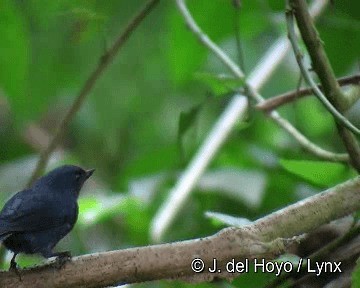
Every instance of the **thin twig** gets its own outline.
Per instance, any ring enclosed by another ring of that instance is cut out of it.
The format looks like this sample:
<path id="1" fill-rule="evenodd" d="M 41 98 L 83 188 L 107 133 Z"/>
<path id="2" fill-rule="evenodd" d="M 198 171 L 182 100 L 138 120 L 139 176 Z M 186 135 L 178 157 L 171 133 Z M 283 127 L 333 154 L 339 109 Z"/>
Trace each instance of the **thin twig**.
<path id="1" fill-rule="evenodd" d="M 50 156 L 57 146 L 64 132 L 65 132 L 73 118 L 83 104 L 86 98 L 92 90 L 98 80 L 105 70 L 110 65 L 120 49 L 147 15 L 149 14 L 159 1 L 160 0 L 150 0 L 140 10 L 129 22 L 122 33 L 118 37 L 111 48 L 101 57 L 97 66 L 86 81 L 72 105 L 60 123 L 49 145 L 43 151 L 40 156 L 40 158 L 34 171 L 29 181 L 28 186 L 41 175 L 46 166 Z"/>
<path id="2" fill-rule="evenodd" d="M 287 26 L 289 38 L 296 57 L 297 62 L 304 78 L 308 84 L 312 89 L 314 93 L 317 97 L 323 104 L 330 113 L 341 123 L 351 131 L 359 135 L 360 134 L 360 130 L 351 123 L 338 111 L 326 97 L 319 88 L 314 81 L 311 76 L 303 61 L 303 56 L 298 45 L 295 32 L 293 11 L 289 8 L 286 13 Z"/>
<path id="3" fill-rule="evenodd" d="M 243 79 L 244 77 L 243 71 L 227 56 L 225 52 L 214 43 L 200 28 L 195 21 L 191 15 L 184 2 L 185 1 L 177 0 L 176 2 L 183 16 L 186 20 L 186 23 L 192 32 L 198 39 L 203 45 L 207 46 L 209 50 L 210 50 L 220 59 L 224 62 L 226 67 L 235 75 L 240 79 Z"/>
<path id="4" fill-rule="evenodd" d="M 287 19 L 289 32 L 292 32 L 292 12 L 294 12 L 300 32 L 306 46 L 312 62 L 313 67 L 319 78 L 321 83 L 327 100 L 341 113 L 345 111 L 347 107 L 347 101 L 346 97 L 342 92 L 337 80 L 318 33 L 308 11 L 306 1 L 302 0 L 287 0 L 292 10 L 287 12 Z M 342 117 L 336 123 L 337 129 L 339 134 L 350 157 L 350 161 L 353 167 L 360 173 L 360 147 L 355 136 L 345 128 L 349 128 L 354 133 L 360 131 L 355 127 L 344 117 L 340 114 Z M 318 97 L 324 94 L 316 87 L 315 83 L 312 83 L 311 86 Z M 302 71 L 304 77 L 307 77 L 305 71 Z M 310 76 L 308 80 L 313 80 Z M 295 55 L 299 55 L 296 51 Z"/>
<path id="5" fill-rule="evenodd" d="M 234 76 L 243 79 L 243 73 L 235 63 L 202 31 L 195 21 L 187 8 L 184 0 L 177 0 L 176 2 L 180 11 L 183 16 L 185 21 L 189 28 L 203 45 L 217 56 L 229 70 L 233 72 Z M 282 55 L 284 57 L 289 47 L 289 45 L 284 37 L 278 40 L 270 50 L 277 53 L 267 53 L 266 59 L 261 59 L 259 66 L 254 69 L 254 72 L 251 73 L 246 83 L 249 89 L 255 91 L 259 89 L 274 70 L 276 65 L 269 65 L 271 61 L 275 61 L 275 64 L 279 64 L 282 58 L 277 55 Z M 320 158 L 332 161 L 348 161 L 348 156 L 345 154 L 338 154 L 327 151 L 316 145 L 309 140 L 293 126 L 290 122 L 283 118 L 274 110 L 272 113 L 268 114 L 270 118 L 274 120 L 278 125 L 286 131 L 303 146 L 306 150 Z M 321 10 L 325 5 L 326 1 L 315 1 L 315 12 L 319 14 Z M 266 101 L 263 97 L 257 93 L 251 93 L 251 97 L 255 99 L 259 103 Z M 260 74 L 262 70 L 264 74 Z"/>
<path id="6" fill-rule="evenodd" d="M 312 88 L 301 88 L 303 89 L 287 92 L 277 96 L 272 97 L 256 105 L 257 109 L 268 112 L 276 109 L 281 106 L 292 102 L 304 97 L 309 96 L 313 94 Z M 356 75 L 350 76 L 338 79 L 339 86 L 345 86 L 355 84 L 360 84 L 360 74 Z M 319 83 L 318 88 L 323 89 Z"/>
<path id="7" fill-rule="evenodd" d="M 330 161 L 339 162 L 348 162 L 349 158 L 348 154 L 341 154 L 330 152 L 316 145 L 307 138 L 294 127 L 289 121 L 282 117 L 280 115 L 276 110 L 269 112 L 268 116 L 277 124 L 283 129 L 291 135 L 300 143 L 305 150 L 314 155 L 322 159 L 325 159 Z M 248 88 L 248 93 L 254 97 L 252 98 L 257 98 L 262 97 L 254 90 Z"/>

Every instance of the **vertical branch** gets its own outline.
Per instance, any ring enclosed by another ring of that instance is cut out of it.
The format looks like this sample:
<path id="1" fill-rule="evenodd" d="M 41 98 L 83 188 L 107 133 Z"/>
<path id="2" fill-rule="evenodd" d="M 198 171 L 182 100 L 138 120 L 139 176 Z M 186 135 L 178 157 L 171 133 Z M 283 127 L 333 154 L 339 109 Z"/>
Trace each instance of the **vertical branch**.
<path id="1" fill-rule="evenodd" d="M 319 78 L 322 85 L 325 96 L 334 106 L 339 112 L 344 112 L 346 108 L 346 100 L 337 81 L 329 60 L 326 54 L 321 40 L 308 11 L 308 8 L 305 0 L 289 0 L 290 6 L 295 16 L 302 37 L 309 53 L 313 67 Z M 346 149 L 349 154 L 351 163 L 356 170 L 360 173 L 360 147 L 354 135 L 337 120 L 337 129 Z"/>
<path id="2" fill-rule="evenodd" d="M 37 178 L 41 175 L 47 164 L 50 156 L 57 146 L 67 128 L 75 115 L 79 110 L 83 104 L 86 98 L 92 90 L 100 77 L 112 62 L 119 51 L 142 21 L 149 14 L 159 1 L 160 0 L 150 0 L 145 5 L 130 21 L 123 32 L 119 36 L 110 48 L 100 59 L 98 65 L 86 81 L 75 100 L 57 128 L 55 133 L 49 144 L 42 152 L 36 167 L 28 183 L 28 187 Z"/>
<path id="3" fill-rule="evenodd" d="M 341 123 L 351 131 L 359 136 L 360 130 L 347 120 L 332 104 L 319 88 L 314 81 L 311 76 L 303 61 L 303 56 L 301 52 L 297 42 L 297 38 L 295 33 L 293 12 L 289 9 L 286 13 L 286 19 L 288 31 L 289 38 L 292 45 L 293 50 L 301 72 L 303 77 L 312 89 L 313 92 L 322 103 L 325 107 L 334 117 L 337 121 Z M 344 107 L 341 109 L 344 110 Z"/>

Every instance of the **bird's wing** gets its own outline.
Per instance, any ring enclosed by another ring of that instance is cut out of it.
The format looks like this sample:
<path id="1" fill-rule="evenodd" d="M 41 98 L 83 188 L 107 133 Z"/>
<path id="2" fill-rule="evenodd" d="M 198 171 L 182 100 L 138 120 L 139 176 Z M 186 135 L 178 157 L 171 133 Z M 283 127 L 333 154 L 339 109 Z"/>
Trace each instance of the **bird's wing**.
<path id="1" fill-rule="evenodd" d="M 0 240 L 4 238 L 8 235 L 14 232 L 37 231 L 43 230 L 59 226 L 65 223 L 67 219 L 64 216 L 64 208 L 61 201 L 56 201 L 51 193 L 41 193 L 41 195 L 33 193 L 29 190 L 23 190 L 12 197 L 6 204 L 0 214 Z"/>

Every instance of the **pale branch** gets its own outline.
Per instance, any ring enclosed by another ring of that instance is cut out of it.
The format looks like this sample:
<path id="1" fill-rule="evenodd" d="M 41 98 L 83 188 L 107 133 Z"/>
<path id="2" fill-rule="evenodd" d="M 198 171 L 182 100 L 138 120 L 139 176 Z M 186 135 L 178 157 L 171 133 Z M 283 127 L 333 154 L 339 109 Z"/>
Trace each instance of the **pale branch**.
<path id="1" fill-rule="evenodd" d="M 64 133 L 75 115 L 82 106 L 86 98 L 90 93 L 99 79 L 112 62 L 117 54 L 135 30 L 147 15 L 149 14 L 159 1 L 160 0 L 149 0 L 144 6 L 130 21 L 115 41 L 113 45 L 100 57 L 98 64 L 94 71 L 90 75 L 82 87 L 78 95 L 75 99 L 70 108 L 58 126 L 54 135 L 49 144 L 40 154 L 40 158 L 34 171 L 28 183 L 28 187 L 41 175 L 46 167 L 49 157 L 56 148 Z"/>
<path id="2" fill-rule="evenodd" d="M 268 78 L 274 70 L 274 67 L 280 63 L 281 57 L 279 59 L 278 55 L 285 56 L 286 52 L 290 46 L 286 43 L 286 39 L 281 38 L 270 50 L 275 52 L 278 54 L 271 53 L 267 53 L 267 59 L 262 58 L 259 64 L 250 75 L 246 83 L 250 90 L 258 90 Z M 185 0 L 177 0 L 176 2 L 181 13 L 188 27 L 198 38 L 201 44 L 202 44 L 219 58 L 224 64 L 228 68 L 233 72 L 234 76 L 242 79 L 243 75 L 242 70 L 233 68 L 237 65 L 230 59 L 226 53 L 216 53 L 220 48 L 207 36 L 202 35 L 206 35 L 197 24 L 190 13 L 185 3 Z M 348 156 L 344 154 L 339 154 L 327 151 L 316 145 L 309 140 L 288 121 L 280 116 L 275 110 L 272 113 L 268 114 L 270 118 L 274 120 L 279 126 L 290 134 L 294 139 L 298 141 L 303 148 L 320 158 L 331 161 L 348 161 Z M 314 1 L 314 5 L 311 10 L 314 14 L 314 16 L 320 13 L 328 1 L 320 0 L 322 1 Z M 259 103 L 266 101 L 263 97 L 257 93 L 251 93 L 251 97 L 255 99 Z M 271 60 L 272 60 L 275 65 L 270 65 Z M 213 47 L 218 48 L 214 51 Z M 263 70 L 263 74 L 259 73 Z M 240 70 L 241 73 L 236 72 Z"/>
<path id="3" fill-rule="evenodd" d="M 289 52 L 290 48 L 290 44 L 287 37 L 283 36 L 278 38 L 274 43 L 264 54 L 258 62 L 256 67 L 250 73 L 247 78 L 247 84 L 256 90 L 260 90 L 260 89 L 272 75 Z M 321 14 L 327 5 L 330 0 L 316 0 L 318 1 L 313 1 L 310 10 L 311 15 L 315 18 Z"/>
<path id="4" fill-rule="evenodd" d="M 360 206 L 360 177 L 358 177 L 340 184 L 314 196 L 305 199 L 284 208 L 254 222 L 253 227 L 251 230 L 254 234 L 261 235 L 263 241 L 268 241 L 279 237 L 286 238 L 291 237 L 311 230 L 323 224 L 350 214 L 357 211 Z"/>
<path id="5" fill-rule="evenodd" d="M 174 188 L 170 191 L 168 199 L 163 203 L 151 224 L 152 238 L 156 241 L 160 241 L 162 233 L 170 224 L 173 220 L 175 216 L 183 206 L 189 194 L 208 165 L 213 158 L 215 154 L 228 137 L 231 131 L 233 126 L 244 118 L 247 111 L 248 103 L 246 96 L 235 95 L 233 98 L 204 141 L 204 143 L 195 155 L 188 167 L 181 176 Z"/>
<path id="6" fill-rule="evenodd" d="M 212 51 L 217 57 L 223 61 L 228 69 L 235 75 L 240 79 L 244 79 L 244 74 L 237 64 L 236 64 L 227 56 L 225 52 L 212 41 L 200 28 L 197 24 L 187 8 L 184 1 L 176 0 L 177 5 L 183 16 L 186 20 L 186 23 L 192 32 L 202 44 Z"/>
<path id="7" fill-rule="evenodd" d="M 296 140 L 300 143 L 303 148 L 311 154 L 321 159 L 334 162 L 349 162 L 349 155 L 345 153 L 336 153 L 328 151 L 322 148 L 315 144 L 306 137 L 301 133 L 287 120 L 279 115 L 276 111 L 272 111 L 269 116 L 275 123 L 287 132 Z"/>
<path id="8" fill-rule="evenodd" d="M 16 288 L 29 287 L 100 287 L 164 279 L 187 279 L 193 281 L 210 281 L 216 278 L 233 279 L 241 274 L 226 273 L 225 264 L 233 259 L 240 261 L 259 259 L 271 260 L 283 253 L 298 240 L 296 236 L 309 232 L 326 223 L 352 213 L 360 209 L 360 178 L 358 177 L 329 189 L 321 193 L 298 202 L 262 218 L 243 228 L 227 228 L 214 235 L 208 237 L 172 243 L 105 252 L 75 257 L 59 269 L 54 264 L 50 264 L 21 270 L 17 274 L 13 271 L 0 272 L 0 287 Z M 201 273 L 195 273 L 191 268 L 191 262 L 198 257 L 204 262 L 205 270 Z M 221 273 L 210 274 L 208 269 L 212 267 L 214 258 L 216 259 Z"/>
<path id="9" fill-rule="evenodd" d="M 284 252 L 289 241 L 281 239 L 268 243 L 263 243 L 248 231 L 235 228 L 227 228 L 214 235 L 198 239 L 158 245 L 106 252 L 75 257 L 60 269 L 53 264 L 21 270 L 16 273 L 12 271 L 6 272 L 0 272 L 0 286 L 9 288 L 36 287 L 40 288 L 44 287 L 106 287 L 110 285 L 116 285 L 165 279 L 188 279 L 192 281 L 210 281 L 214 278 L 209 272 L 195 273 L 191 268 L 191 264 L 194 259 L 201 259 L 207 269 L 212 267 L 213 259 L 217 259 L 219 269 L 222 269 L 223 273 L 216 273 L 216 277 L 232 279 L 235 275 L 225 273 L 224 264 L 234 258 L 238 261 L 244 261 L 245 259 L 264 258 L 269 260 Z"/>
<path id="10" fill-rule="evenodd" d="M 288 0 L 291 10 L 287 12 L 288 22 L 290 21 L 293 13 L 294 13 L 301 35 L 311 59 L 313 68 L 317 74 L 323 87 L 324 94 L 334 107 L 341 113 L 346 109 L 346 97 L 342 92 L 340 87 L 337 81 L 329 60 L 327 56 L 321 40 L 309 13 L 306 1 L 302 0 Z M 350 157 L 350 161 L 353 167 L 360 173 L 360 147 L 354 135 L 346 129 L 350 127 L 347 123 L 345 128 L 342 121 L 336 121 L 338 132 Z M 316 85 L 312 87 L 316 93 L 317 88 Z"/>
<path id="11" fill-rule="evenodd" d="M 278 108 L 283 105 L 293 102 L 304 97 L 309 96 L 313 94 L 312 88 L 304 88 L 292 91 L 276 96 L 270 98 L 256 105 L 257 109 L 268 112 Z M 339 86 L 356 85 L 360 84 L 360 74 L 354 75 L 338 79 Z M 319 83 L 318 88 L 323 89 Z"/>

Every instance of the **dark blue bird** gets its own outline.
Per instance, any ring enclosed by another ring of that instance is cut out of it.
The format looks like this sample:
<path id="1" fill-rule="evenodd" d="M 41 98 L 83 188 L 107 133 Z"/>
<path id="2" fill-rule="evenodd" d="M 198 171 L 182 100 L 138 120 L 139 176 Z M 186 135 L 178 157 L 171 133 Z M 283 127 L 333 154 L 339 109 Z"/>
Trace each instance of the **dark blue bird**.
<path id="1" fill-rule="evenodd" d="M 18 192 L 11 198 L 7 202 L 0 213 L 0 240 L 6 248 L 14 252 L 11 262 L 10 269 L 16 269 L 17 265 L 15 261 L 17 253 L 35 254 L 39 254 L 46 258 L 57 256 L 60 259 L 70 257 L 70 252 L 53 252 L 53 249 L 60 240 L 71 231 L 78 217 L 78 207 L 77 200 L 81 189 L 85 181 L 93 174 L 94 170 L 85 170 L 79 167 L 70 165 L 64 165 L 53 170 L 46 175 L 37 180 L 31 188 Z"/>

